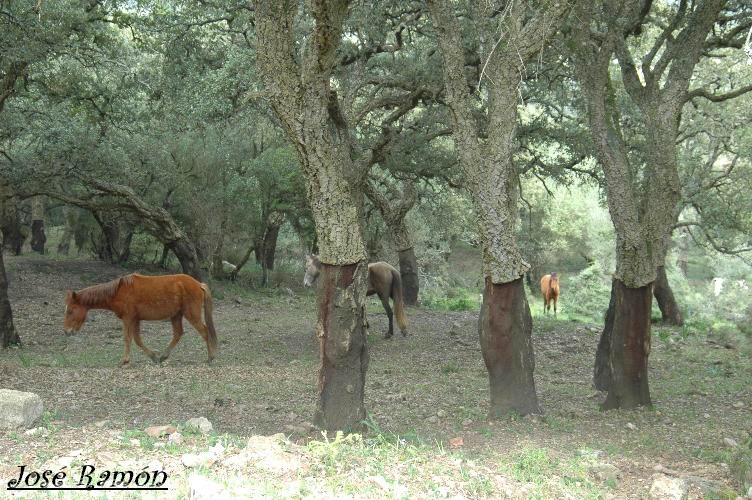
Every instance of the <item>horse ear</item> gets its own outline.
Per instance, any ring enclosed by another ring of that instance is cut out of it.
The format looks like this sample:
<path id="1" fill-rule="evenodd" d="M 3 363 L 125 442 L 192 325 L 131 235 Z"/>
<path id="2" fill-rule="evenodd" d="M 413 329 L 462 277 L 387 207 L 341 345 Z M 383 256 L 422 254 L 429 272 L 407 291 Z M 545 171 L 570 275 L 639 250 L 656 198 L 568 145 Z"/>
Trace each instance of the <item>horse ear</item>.
<path id="1" fill-rule="evenodd" d="M 66 299 L 69 301 L 75 302 L 77 298 L 77 296 L 75 292 L 71 290 L 68 290 L 67 292 Z"/>

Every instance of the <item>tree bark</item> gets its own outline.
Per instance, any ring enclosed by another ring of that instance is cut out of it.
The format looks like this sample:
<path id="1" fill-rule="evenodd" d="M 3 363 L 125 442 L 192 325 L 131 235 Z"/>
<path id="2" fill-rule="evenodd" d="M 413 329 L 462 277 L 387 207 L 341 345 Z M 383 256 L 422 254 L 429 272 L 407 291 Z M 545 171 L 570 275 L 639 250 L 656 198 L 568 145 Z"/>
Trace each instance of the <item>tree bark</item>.
<path id="1" fill-rule="evenodd" d="M 11 307 L 8 295 L 8 282 L 4 262 L 2 250 L 0 248 L 0 336 L 2 347 L 6 348 L 12 345 L 21 345 L 21 340 L 14 326 Z"/>
<path id="2" fill-rule="evenodd" d="M 363 401 L 366 373 L 369 359 L 366 347 L 365 292 L 368 278 L 367 263 L 362 261 L 356 264 L 340 266 L 323 264 L 318 305 L 318 321 L 316 329 L 320 344 L 321 362 L 318 383 L 319 400 L 315 417 L 315 424 L 324 429 L 357 431 L 362 430 L 362 421 L 367 417 Z"/>
<path id="3" fill-rule="evenodd" d="M 607 397 L 601 408 L 605 410 L 620 408 L 626 409 L 652 405 L 651 401 L 648 380 L 648 360 L 651 342 L 650 312 L 652 303 L 652 284 L 637 288 L 626 287 L 619 279 L 614 279 L 612 283 L 613 305 L 614 303 L 612 328 L 609 335 L 604 329 L 604 336 L 608 335 L 608 370 L 610 374 Z"/>
<path id="4" fill-rule="evenodd" d="M 199 281 L 203 281 L 203 272 L 200 266 L 200 262 L 194 244 L 187 238 L 183 238 L 168 242 L 166 245 L 175 255 L 180 263 L 183 273 L 191 276 Z"/>
<path id="5" fill-rule="evenodd" d="M 14 196 L 9 184 L 4 178 L 0 177 L 0 228 L 2 232 L 3 240 L 3 247 L 17 255 L 21 255 L 23 243 L 25 238 L 23 234 L 17 206 L 18 202 L 17 198 Z"/>
<path id="6" fill-rule="evenodd" d="M 240 271 L 246 264 L 249 260 L 252 253 L 254 252 L 256 244 L 254 242 L 248 249 L 241 259 L 237 264 L 236 262 L 236 268 L 230 274 L 230 280 L 235 281 Z"/>
<path id="7" fill-rule="evenodd" d="M 512 412 L 521 414 L 540 413 L 533 375 L 534 369 L 534 358 L 532 342 L 532 320 L 524 289 L 522 277 L 510 283 L 494 284 L 487 276 L 479 325 L 480 342 L 484 361 L 489 374 L 491 409 L 491 417 L 501 417 Z"/>
<path id="8" fill-rule="evenodd" d="M 367 367 L 365 305 L 367 286 L 366 254 L 361 224 L 362 198 L 360 188 L 370 156 L 359 159 L 347 123 L 340 110 L 337 94 L 331 87 L 331 79 L 349 2 L 341 0 L 323 0 L 303 3 L 315 21 L 303 47 L 299 51 L 294 35 L 299 3 L 261 0 L 256 3 L 257 65 L 265 80 L 267 96 L 289 139 L 295 145 L 303 172 L 319 245 L 321 262 L 326 266 L 319 295 L 317 331 L 321 345 L 321 365 L 319 377 L 319 398 L 315 420 L 319 426 L 330 431 L 357 429 L 365 416 L 364 399 L 365 374 Z"/>
<path id="9" fill-rule="evenodd" d="M 612 283 L 609 305 L 604 317 L 604 328 L 602 332 L 596 352 L 593 381 L 596 388 L 601 391 L 608 391 L 611 379 L 611 369 L 609 361 L 611 346 L 611 338 L 613 330 L 616 306 L 616 291 L 615 287 Z"/>
<path id="10" fill-rule="evenodd" d="M 171 215 L 164 208 L 153 206 L 145 202 L 129 187 L 110 183 L 86 177 L 83 181 L 92 188 L 96 189 L 102 193 L 115 198 L 115 202 L 100 202 L 72 197 L 58 192 L 45 192 L 44 194 L 72 205 L 90 210 L 97 217 L 97 212 L 126 212 L 133 215 L 148 231 L 164 245 L 168 246 L 179 260 L 184 273 L 190 275 L 199 281 L 203 281 L 203 274 L 200 264 L 200 260 L 195 246 L 188 236 L 177 224 Z M 126 239 L 129 247 L 134 227 L 129 227 Z M 98 221 L 104 230 L 107 226 Z"/>
<path id="11" fill-rule="evenodd" d="M 45 212 L 44 198 L 40 196 L 33 197 L 31 202 L 32 206 L 31 229 L 31 250 L 43 254 L 45 250 L 46 237 L 44 224 Z"/>
<path id="12" fill-rule="evenodd" d="M 682 326 L 684 322 L 682 314 L 676 301 L 672 290 L 669 284 L 664 266 L 657 267 L 657 276 L 654 285 L 653 293 L 660 309 L 662 314 L 662 319 L 663 323 L 675 326 Z"/>
<path id="13" fill-rule="evenodd" d="M 398 254 L 400 271 L 403 287 L 403 300 L 406 305 L 417 305 L 419 293 L 419 279 L 417 262 L 411 237 L 406 222 L 407 214 L 417 201 L 417 193 L 412 183 L 406 184 L 401 192 L 391 186 L 392 200 L 389 199 L 369 181 L 364 184 L 365 193 L 371 201 L 378 209 L 386 225 Z"/>
<path id="14" fill-rule="evenodd" d="M 70 245 L 74 238 L 75 228 L 78 221 L 78 215 L 79 217 L 78 209 L 67 206 L 63 208 L 64 226 L 63 234 L 57 248 L 57 254 L 69 255 L 70 249 Z"/>
<path id="15" fill-rule="evenodd" d="M 517 218 L 518 174 L 513 162 L 516 144 L 518 95 L 526 64 L 555 32 L 568 7 L 565 2 L 551 3 L 530 16 L 523 3 L 512 3 L 501 17 L 488 2 L 470 2 L 468 17 L 473 23 L 471 33 L 477 37 L 477 58 L 485 64 L 478 87 L 482 85 L 487 94 L 487 138 L 481 138 L 477 113 L 479 106 L 475 95 L 470 95 L 465 69 L 466 47 L 475 45 L 475 40 L 464 44 L 454 1 L 428 0 L 439 47 L 442 54 L 446 100 L 451 112 L 454 144 L 475 211 L 483 253 L 483 273 L 486 284 L 480 322 L 481 347 L 488 372 L 491 391 L 491 417 L 497 417 L 511 410 L 524 414 L 539 411 L 533 376 L 534 362 L 532 346 L 530 342 L 531 324 L 529 306 L 525 297 L 522 277 L 529 267 L 520 253 L 515 236 Z M 500 40 L 499 31 L 505 34 Z"/>
<path id="16" fill-rule="evenodd" d="M 263 245 L 263 257 L 262 262 L 265 269 L 270 270 L 274 270 L 275 257 L 278 238 L 281 227 L 281 224 L 270 224 L 264 236 Z"/>
<path id="17" fill-rule="evenodd" d="M 405 304 L 413 306 L 418 304 L 419 290 L 419 281 L 417 261 L 413 247 L 398 251 L 400 272 L 403 288 L 403 299 Z"/>

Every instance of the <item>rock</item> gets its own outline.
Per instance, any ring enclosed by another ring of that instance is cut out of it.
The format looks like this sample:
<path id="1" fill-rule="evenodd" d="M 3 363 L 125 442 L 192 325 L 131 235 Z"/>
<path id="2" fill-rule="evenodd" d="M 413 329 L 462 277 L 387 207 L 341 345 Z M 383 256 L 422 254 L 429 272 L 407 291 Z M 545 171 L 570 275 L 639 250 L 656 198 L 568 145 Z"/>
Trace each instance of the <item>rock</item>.
<path id="1" fill-rule="evenodd" d="M 598 463 L 589 467 L 590 474 L 598 481 L 602 483 L 608 483 L 606 482 L 617 483 L 621 475 L 621 471 L 617 467 L 612 464 L 606 463 Z"/>
<path id="2" fill-rule="evenodd" d="M 210 421 L 204 417 L 198 417 L 196 418 L 191 418 L 185 423 L 186 427 L 195 429 L 199 430 L 202 434 L 206 434 L 210 433 L 213 429 L 213 427 Z"/>
<path id="3" fill-rule="evenodd" d="M 153 448 L 158 449 L 164 448 L 166 444 L 167 443 L 161 442 L 157 442 L 153 443 Z"/>
<path id="4" fill-rule="evenodd" d="M 36 428 L 32 428 L 25 431 L 25 435 L 30 436 L 39 436 L 44 437 L 48 436 L 50 432 L 47 428 L 43 427 L 34 427 Z"/>
<path id="5" fill-rule="evenodd" d="M 253 462 L 254 466 L 276 474 L 284 474 L 296 471 L 302 467 L 301 459 L 298 455 L 288 452 L 286 448 L 294 447 L 286 438 L 283 434 L 279 433 L 271 436 L 253 436 L 249 439 L 246 447 L 241 454 L 234 459 L 233 463 L 247 462 Z"/>
<path id="6" fill-rule="evenodd" d="M 702 416 L 704 417 L 702 418 L 708 419 L 710 418 L 710 414 L 706 413 L 705 412 Z"/>
<path id="7" fill-rule="evenodd" d="M 445 418 L 447 414 L 446 411 L 442 410 L 438 410 L 436 416 L 441 419 L 441 418 Z"/>
<path id="8" fill-rule="evenodd" d="M 630 422 L 626 424 L 626 428 L 630 430 L 635 431 L 638 429 L 636 425 Z"/>
<path id="9" fill-rule="evenodd" d="M 743 402 L 739 401 L 736 402 L 732 404 L 733 408 L 737 409 L 741 409 L 745 407 L 745 405 Z"/>
<path id="10" fill-rule="evenodd" d="M 468 427 L 472 425 L 473 421 L 470 419 L 464 419 L 462 423 L 463 427 Z"/>
<path id="11" fill-rule="evenodd" d="M 100 428 L 101 428 L 105 427 L 108 423 L 110 421 L 106 420 L 101 420 L 94 423 L 95 427 Z"/>
<path id="12" fill-rule="evenodd" d="M 681 478 L 670 477 L 663 474 L 654 474 L 652 478 L 652 483 L 649 492 L 649 498 L 653 500 L 685 500 L 688 496 L 688 489 L 689 485 L 685 479 Z"/>
<path id="13" fill-rule="evenodd" d="M 430 423 L 435 424 L 439 422 L 439 418 L 435 415 L 428 417 L 427 421 Z"/>
<path id="14" fill-rule="evenodd" d="M 461 328 L 461 326 L 459 322 L 453 322 L 449 330 L 449 335 L 454 337 L 455 336 L 459 335 Z"/>
<path id="15" fill-rule="evenodd" d="M 131 446 L 136 447 L 140 447 L 140 442 L 139 440 L 134 438 L 135 439 L 130 439 L 129 443 L 130 443 Z"/>
<path id="16" fill-rule="evenodd" d="M 722 440 L 727 447 L 734 448 L 738 446 L 738 442 L 736 440 L 732 438 L 727 437 Z"/>
<path id="17" fill-rule="evenodd" d="M 182 444 L 184 440 L 182 434 L 178 432 L 172 432 L 168 437 L 168 443 L 175 444 L 173 445 L 178 445 Z"/>
<path id="18" fill-rule="evenodd" d="M 227 498 L 229 497 L 228 493 L 221 485 L 205 476 L 193 473 L 188 479 L 189 494 L 188 498 L 196 500 L 213 500 L 219 498 Z"/>
<path id="19" fill-rule="evenodd" d="M 215 446 L 206 451 L 199 453 L 193 453 L 183 454 L 181 457 L 181 461 L 184 466 L 188 468 L 193 468 L 199 466 L 210 467 L 221 457 L 224 452 L 224 448 L 219 442 Z"/>
<path id="20" fill-rule="evenodd" d="M 146 434 L 153 438 L 159 438 L 163 436 L 175 433 L 177 429 L 173 426 L 169 425 L 165 425 L 163 426 L 152 426 L 145 429 Z"/>
<path id="21" fill-rule="evenodd" d="M 30 428 L 41 416 L 43 412 L 43 406 L 41 398 L 36 394 L 32 393 L 5 389 L 0 389 L 0 429 L 7 429 Z"/>

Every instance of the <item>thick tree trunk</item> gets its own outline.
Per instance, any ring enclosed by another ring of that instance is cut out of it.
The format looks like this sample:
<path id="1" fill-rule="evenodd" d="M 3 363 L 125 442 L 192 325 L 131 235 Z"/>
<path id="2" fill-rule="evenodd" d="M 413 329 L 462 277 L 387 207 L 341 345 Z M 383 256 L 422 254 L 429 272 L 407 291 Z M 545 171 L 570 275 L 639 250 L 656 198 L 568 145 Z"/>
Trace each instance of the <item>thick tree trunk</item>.
<path id="1" fill-rule="evenodd" d="M 19 336 L 14 326 L 11 307 L 8 296 L 8 284 L 2 252 L 0 248 L 0 338 L 2 347 L 6 348 L 12 345 L 20 345 L 21 343 Z"/>
<path id="2" fill-rule="evenodd" d="M 490 416 L 496 418 L 515 412 L 523 415 L 541 412 L 538 402 L 533 375 L 534 369 L 534 358 L 532 342 L 532 320 L 524 289 L 522 277 L 510 283 L 494 284 L 487 276 L 479 324 L 480 342 L 484 361 L 489 374 L 491 403 Z"/>
<path id="3" fill-rule="evenodd" d="M 111 263 L 116 263 L 118 253 L 116 249 L 118 240 L 120 239 L 119 228 L 116 222 L 108 219 L 102 214 L 93 212 L 93 215 L 100 228 L 101 231 L 97 238 L 95 234 L 91 234 L 92 244 L 96 253 L 100 260 Z"/>
<path id="4" fill-rule="evenodd" d="M 270 270 L 274 270 L 275 257 L 278 237 L 282 225 L 274 224 L 270 224 L 264 236 L 263 245 L 263 251 L 262 264 L 265 269 Z"/>
<path id="5" fill-rule="evenodd" d="M 83 217 L 80 217 L 74 228 L 73 240 L 78 254 L 80 254 L 92 241 L 92 229 L 83 219 Z"/>
<path id="6" fill-rule="evenodd" d="M 79 213 L 78 210 L 71 207 L 64 207 L 63 210 L 64 222 L 65 222 L 63 234 L 57 248 L 57 254 L 69 255 L 70 249 L 70 245 L 73 240 L 75 231 L 75 227 L 78 221 L 78 217 Z"/>
<path id="7" fill-rule="evenodd" d="M 0 178 L 0 229 L 2 230 L 3 242 L 4 247 L 16 255 L 20 255 L 25 238 L 20 221 L 17 205 L 17 200 L 12 194 L 8 185 Z"/>
<path id="8" fill-rule="evenodd" d="M 676 326 L 682 326 L 684 322 L 682 314 L 676 301 L 672 290 L 669 284 L 664 266 L 657 267 L 657 276 L 654 285 L 653 293 L 660 309 L 662 314 L 662 319 L 663 323 Z"/>
<path id="9" fill-rule="evenodd" d="M 400 272 L 403 288 L 403 299 L 405 304 L 413 306 L 418 304 L 419 288 L 419 282 L 417 261 L 414 250 L 414 246 L 406 249 L 398 251 Z"/>
<path id="10" fill-rule="evenodd" d="M 348 2 L 305 2 L 314 20 L 312 31 L 298 62 L 293 34 L 298 4 L 267 0 L 256 2 L 257 64 L 265 79 L 271 105 L 298 153 L 317 234 L 323 268 L 319 298 L 317 331 L 321 347 L 321 366 L 319 376 L 319 398 L 315 420 L 319 426 L 330 431 L 357 429 L 365 417 L 364 390 L 367 365 L 365 304 L 368 276 L 365 248 L 361 226 L 362 198 L 359 185 L 369 163 L 368 154 L 357 162 L 346 120 L 341 113 L 337 95 L 330 85 L 343 23 L 347 15 Z"/>
<path id="11" fill-rule="evenodd" d="M 608 391 L 611 379 L 611 373 L 609 360 L 611 345 L 611 338 L 614 322 L 616 303 L 616 290 L 612 283 L 610 299 L 608 308 L 605 314 L 604 323 L 604 328 L 602 332 L 596 352 L 593 381 L 596 388 L 601 391 Z"/>
<path id="12" fill-rule="evenodd" d="M 364 392 L 366 373 L 369 359 L 366 348 L 365 290 L 368 278 L 367 263 L 363 261 L 356 264 L 339 266 L 323 264 L 318 304 L 318 320 L 316 330 L 320 342 L 321 360 L 318 383 L 319 400 L 315 417 L 315 424 L 328 431 L 343 430 L 356 431 L 362 429 L 362 422 L 366 417 L 364 402 Z"/>
<path id="13" fill-rule="evenodd" d="M 633 408 L 651 404 L 648 380 L 648 360 L 651 342 L 650 323 L 650 313 L 652 302 L 652 284 L 637 288 L 629 288 L 616 278 L 612 283 L 612 321 L 607 320 L 607 326 L 611 325 L 610 330 L 605 329 L 599 347 L 600 360 L 596 359 L 596 377 L 598 373 L 598 365 L 603 366 L 603 350 L 608 349 L 607 368 L 600 371 L 602 377 L 605 372 L 609 372 L 608 395 L 602 406 L 603 410 L 619 408 Z"/>
<path id="14" fill-rule="evenodd" d="M 183 273 L 187 274 L 199 281 L 203 281 L 203 274 L 195 247 L 191 241 L 186 238 L 184 239 L 176 240 L 168 243 L 167 245 L 177 258 L 180 263 Z"/>
<path id="15" fill-rule="evenodd" d="M 31 246 L 32 250 L 44 255 L 46 238 L 44 224 L 44 211 L 45 213 L 44 198 L 41 196 L 35 196 L 32 200 L 31 239 Z"/>

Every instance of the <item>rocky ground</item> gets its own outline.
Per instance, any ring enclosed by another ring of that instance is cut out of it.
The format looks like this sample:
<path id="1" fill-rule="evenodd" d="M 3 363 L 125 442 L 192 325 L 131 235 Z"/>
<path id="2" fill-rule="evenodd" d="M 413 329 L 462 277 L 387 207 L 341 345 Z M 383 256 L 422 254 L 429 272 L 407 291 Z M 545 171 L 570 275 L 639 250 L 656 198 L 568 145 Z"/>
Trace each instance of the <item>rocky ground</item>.
<path id="1" fill-rule="evenodd" d="M 248 496 L 572 497 L 640 498 L 659 494 L 662 488 L 696 497 L 734 497 L 742 491 L 734 468 L 752 426 L 752 364 L 749 337 L 725 333 L 685 338 L 680 331 L 656 327 L 650 364 L 654 409 L 602 413 L 597 408 L 604 395 L 593 390 L 589 379 L 599 326 L 534 317 L 537 389 L 545 415 L 496 421 L 487 420 L 487 381 L 477 339 L 476 313 L 409 309 L 410 336 L 383 340 L 386 319 L 376 298 L 369 307 L 369 368 L 366 393 L 370 432 L 362 437 L 322 436 L 309 422 L 314 406 L 318 349 L 313 337 L 314 299 L 310 293 L 282 289 L 253 293 L 231 284 L 214 284 L 215 316 L 222 351 L 214 364 L 206 365 L 206 349 L 199 336 L 186 323 L 186 334 L 167 362 L 157 367 L 134 346 L 132 367 L 117 368 L 123 346 L 120 323 L 111 313 L 93 312 L 80 335 L 68 338 L 61 333 L 64 291 L 105 281 L 127 272 L 95 261 L 51 260 L 26 256 L 6 258 L 15 320 L 26 346 L 0 352 L 0 387 L 39 393 L 47 410 L 35 431 L 0 431 L 0 474 L 2 490 L 21 464 L 79 469 L 83 465 L 162 468 L 170 473 L 169 493 L 146 493 L 143 497 L 229 493 Z M 170 340 L 169 323 L 155 322 L 141 326 L 146 344 L 160 351 Z M 186 421 L 204 416 L 213 427 L 202 429 Z"/>

